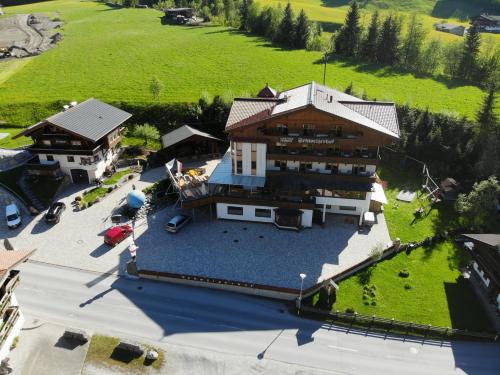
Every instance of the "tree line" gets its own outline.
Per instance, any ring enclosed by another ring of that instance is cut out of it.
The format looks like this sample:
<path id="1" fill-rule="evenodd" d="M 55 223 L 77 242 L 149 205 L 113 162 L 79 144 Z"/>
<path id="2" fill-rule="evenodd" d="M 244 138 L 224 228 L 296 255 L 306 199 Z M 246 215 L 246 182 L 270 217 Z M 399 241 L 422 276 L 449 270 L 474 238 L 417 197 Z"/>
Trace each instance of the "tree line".
<path id="1" fill-rule="evenodd" d="M 352 58 L 393 67 L 399 67 L 414 72 L 428 74 L 444 73 L 453 78 L 459 78 L 482 84 L 486 82 L 498 82 L 500 67 L 500 48 L 496 46 L 482 46 L 481 34 L 476 26 L 472 25 L 468 30 L 463 40 L 444 44 L 438 38 L 428 39 L 427 34 L 421 19 L 415 14 L 411 15 L 408 22 L 404 23 L 404 18 L 395 14 L 390 14 L 382 18 L 378 12 L 373 13 L 370 23 L 366 30 L 361 26 L 359 7 L 357 2 L 353 0 L 346 16 L 344 24 L 332 37 L 332 52 L 343 57 Z"/>

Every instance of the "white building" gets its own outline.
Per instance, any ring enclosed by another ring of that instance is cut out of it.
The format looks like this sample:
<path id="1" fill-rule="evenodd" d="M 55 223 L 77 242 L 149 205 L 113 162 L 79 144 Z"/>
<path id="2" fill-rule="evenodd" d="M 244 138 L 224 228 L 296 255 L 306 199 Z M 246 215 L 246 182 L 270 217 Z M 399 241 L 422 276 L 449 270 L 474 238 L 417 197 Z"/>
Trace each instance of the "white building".
<path id="1" fill-rule="evenodd" d="M 14 137 L 29 136 L 33 139 L 33 144 L 28 148 L 30 152 L 36 155 L 36 159 L 27 164 L 28 172 L 33 175 L 55 175 L 63 173 L 69 176 L 73 182 L 88 183 L 102 176 L 105 171 L 112 163 L 115 153 L 115 149 L 120 141 L 121 125 L 132 115 L 124 111 L 95 99 L 90 99 L 79 104 L 73 102 L 62 111 L 28 128 Z"/>

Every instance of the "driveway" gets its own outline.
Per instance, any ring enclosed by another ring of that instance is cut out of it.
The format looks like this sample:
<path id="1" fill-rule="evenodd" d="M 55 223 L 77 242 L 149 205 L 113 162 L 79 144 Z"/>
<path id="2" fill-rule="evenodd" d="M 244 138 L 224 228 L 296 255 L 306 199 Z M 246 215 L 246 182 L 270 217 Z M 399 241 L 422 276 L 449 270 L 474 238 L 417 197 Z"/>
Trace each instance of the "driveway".
<path id="1" fill-rule="evenodd" d="M 207 210 L 197 209 L 194 220 L 175 236 L 166 232 L 163 226 L 176 211 L 175 207 L 169 207 L 135 222 L 135 239 L 138 246 L 137 260 L 139 269 L 189 275 L 193 275 L 296 289 L 300 287 L 299 273 L 306 273 L 305 288 L 346 269 L 366 258 L 376 244 L 389 244 L 390 239 L 383 214 L 377 215 L 378 222 L 369 232 L 359 232 L 354 217 L 328 216 L 325 227 L 315 226 L 300 232 L 282 231 L 269 224 L 217 220 L 209 215 Z M 110 218 L 113 211 L 124 203 L 126 194 L 131 191 L 133 183 L 140 190 L 164 177 L 164 168 L 160 167 L 146 172 L 105 197 L 102 201 L 83 211 L 73 211 L 72 203 L 76 195 L 82 195 L 82 186 L 73 185 L 59 197 L 67 206 L 59 224 L 48 226 L 42 216 L 24 218 L 28 223 L 13 231 L 3 227 L 1 234 L 9 238 L 16 249 L 38 249 L 32 260 L 104 273 L 124 274 L 126 262 L 130 260 L 127 240 L 114 247 L 103 244 L 103 234 L 112 225 Z"/>
<path id="2" fill-rule="evenodd" d="M 44 213 L 34 217 L 24 215 L 22 226 L 15 230 L 9 230 L 6 225 L 2 225 L 0 231 L 1 238 L 8 238 L 16 249 L 38 249 L 31 258 L 33 260 L 105 273 L 123 273 L 125 263 L 129 258 L 126 240 L 113 248 L 103 244 L 103 236 L 105 232 L 112 224 L 110 218 L 112 212 L 124 203 L 127 193 L 131 191 L 133 183 L 140 190 L 163 178 L 165 173 L 164 168 L 160 167 L 146 171 L 142 175 L 131 180 L 105 197 L 102 201 L 82 211 L 75 211 L 72 203 L 77 195 L 82 195 L 84 190 L 91 188 L 91 186 L 71 185 L 57 198 L 66 204 L 66 210 L 62 215 L 60 223 L 53 226 L 47 225 L 44 221 Z"/>

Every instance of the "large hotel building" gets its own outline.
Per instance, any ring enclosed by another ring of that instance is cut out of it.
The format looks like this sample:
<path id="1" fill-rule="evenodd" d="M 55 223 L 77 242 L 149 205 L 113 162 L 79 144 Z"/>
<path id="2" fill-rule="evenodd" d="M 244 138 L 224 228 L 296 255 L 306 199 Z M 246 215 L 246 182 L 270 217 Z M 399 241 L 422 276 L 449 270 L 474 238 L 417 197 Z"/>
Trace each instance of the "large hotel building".
<path id="1" fill-rule="evenodd" d="M 313 222 L 324 222 L 327 213 L 361 216 L 370 210 L 372 200 L 377 190 L 376 175 L 379 148 L 392 143 L 399 138 L 399 127 L 394 103 L 366 101 L 312 82 L 308 84 L 277 93 L 267 85 L 255 98 L 238 98 L 234 100 L 226 126 L 230 147 L 210 177 L 209 182 L 212 200 L 216 204 L 217 218 L 273 223 L 280 228 L 292 228 L 297 229 L 311 227 Z"/>

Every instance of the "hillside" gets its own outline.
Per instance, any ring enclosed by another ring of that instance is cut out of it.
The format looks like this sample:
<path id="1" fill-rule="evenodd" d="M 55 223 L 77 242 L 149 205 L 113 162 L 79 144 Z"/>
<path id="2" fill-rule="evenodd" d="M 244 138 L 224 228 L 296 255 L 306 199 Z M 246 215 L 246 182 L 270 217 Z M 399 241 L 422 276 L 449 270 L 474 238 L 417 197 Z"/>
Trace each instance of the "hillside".
<path id="1" fill-rule="evenodd" d="M 7 8 L 9 13 L 45 12 L 60 15 L 65 25 L 63 31 L 64 38 L 56 48 L 21 63 L 16 61 L 0 62 L 0 122 L 5 131 L 10 132 L 12 126 L 25 126 L 36 120 L 37 115 L 30 103 L 49 104 L 59 100 L 82 100 L 91 97 L 113 102 L 153 102 L 149 87 L 152 77 L 157 76 L 165 86 L 159 101 L 165 102 L 196 102 L 203 92 L 213 95 L 221 94 L 227 97 L 255 92 L 266 82 L 278 88 L 291 87 L 312 80 L 323 81 L 322 53 L 299 50 L 289 51 L 274 47 L 261 38 L 246 35 L 224 27 L 204 27 L 194 28 L 162 25 L 160 19 L 161 13 L 151 9 L 112 9 L 103 4 L 90 1 L 70 0 L 54 0 L 47 2 Z M 484 95 L 477 87 L 443 78 L 437 80 L 368 65 L 354 65 L 338 61 L 330 63 L 327 70 L 327 85 L 343 89 L 352 81 L 356 91 L 366 90 L 368 97 L 407 103 L 436 111 L 454 112 L 473 117 Z M 14 115 L 10 109 L 12 105 L 26 108 L 22 115 Z"/>

